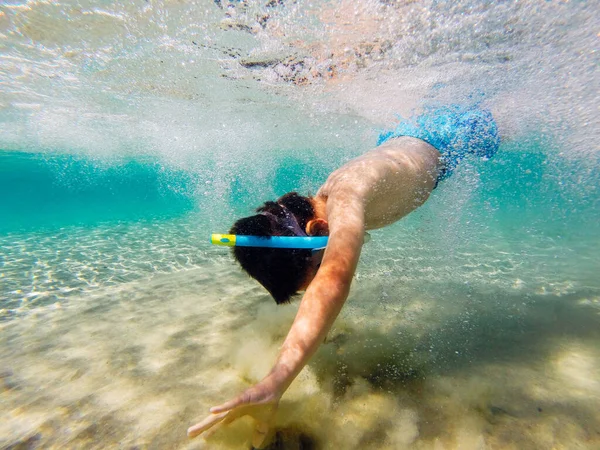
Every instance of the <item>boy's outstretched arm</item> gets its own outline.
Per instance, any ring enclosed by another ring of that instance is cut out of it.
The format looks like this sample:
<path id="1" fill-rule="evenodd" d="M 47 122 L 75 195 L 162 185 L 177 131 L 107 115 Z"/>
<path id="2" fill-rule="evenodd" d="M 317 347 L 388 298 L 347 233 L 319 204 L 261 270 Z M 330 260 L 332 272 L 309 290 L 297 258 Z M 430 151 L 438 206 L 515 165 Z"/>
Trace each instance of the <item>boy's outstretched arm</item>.
<path id="1" fill-rule="evenodd" d="M 329 240 L 320 269 L 303 296 L 297 315 L 283 344 L 275 364 L 267 376 L 262 380 L 233 399 L 219 406 L 211 408 L 211 414 L 203 421 L 188 429 L 188 436 L 194 437 L 220 423 L 226 424 L 244 415 L 251 415 L 258 421 L 252 443 L 257 448 L 264 444 L 269 431 L 269 425 L 281 397 L 323 341 L 340 311 L 348 295 L 351 283 L 359 258 L 364 236 L 364 218 L 361 203 L 346 197 L 337 202 L 332 202 L 331 196 L 328 202 Z"/>

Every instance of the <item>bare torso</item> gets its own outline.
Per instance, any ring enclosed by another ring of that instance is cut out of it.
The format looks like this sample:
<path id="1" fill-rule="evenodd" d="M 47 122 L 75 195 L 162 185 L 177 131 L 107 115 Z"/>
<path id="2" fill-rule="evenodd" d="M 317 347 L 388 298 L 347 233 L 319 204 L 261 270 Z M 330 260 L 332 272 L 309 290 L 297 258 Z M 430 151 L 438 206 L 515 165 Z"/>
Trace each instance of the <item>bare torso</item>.
<path id="1" fill-rule="evenodd" d="M 349 162 L 331 174 L 317 193 L 316 197 L 325 200 L 329 210 L 332 203 L 341 204 L 348 202 L 363 202 L 360 209 L 364 214 L 364 226 L 366 230 L 380 228 L 395 222 L 424 203 L 435 186 L 435 181 L 441 168 L 440 153 L 432 146 L 421 140 L 410 137 L 399 137 L 388 141 L 382 145 Z"/>

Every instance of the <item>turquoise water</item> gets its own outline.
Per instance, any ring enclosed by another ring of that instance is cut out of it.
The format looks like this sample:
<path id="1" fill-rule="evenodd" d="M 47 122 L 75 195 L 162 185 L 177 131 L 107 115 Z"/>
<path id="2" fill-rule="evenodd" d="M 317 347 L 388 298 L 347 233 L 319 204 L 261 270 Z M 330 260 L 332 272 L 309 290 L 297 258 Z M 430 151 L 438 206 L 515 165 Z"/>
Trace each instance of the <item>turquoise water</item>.
<path id="1" fill-rule="evenodd" d="M 7 151 L 1 153 L 2 163 L 1 189 L 12 193 L 0 207 L 0 241 L 4 250 L 2 257 L 2 311 L 6 316 L 66 299 L 70 296 L 92 289 L 139 279 L 153 274 L 197 267 L 213 256 L 222 257 L 224 253 L 207 248 L 211 227 L 220 227 L 218 231 L 227 231 L 234 216 L 249 213 L 256 207 L 262 192 L 285 192 L 295 189 L 316 191 L 319 184 L 334 167 L 333 163 L 323 164 L 306 156 L 281 155 L 272 161 L 269 175 L 275 178 L 256 183 L 253 171 L 230 180 L 220 180 L 228 185 L 221 198 L 207 194 L 216 182 L 213 176 L 203 180 L 196 172 L 167 167 L 155 158 L 112 160 L 98 160 L 56 152 L 40 154 Z M 215 165 L 215 161 L 205 160 L 207 166 Z"/>
<path id="2" fill-rule="evenodd" d="M 308 440 L 328 448 L 350 447 L 353 432 L 370 448 L 424 445 L 431 409 L 444 408 L 434 435 L 458 427 L 457 448 L 472 448 L 480 441 L 499 449 L 518 441 L 535 449 L 549 441 L 572 442 L 596 426 L 595 415 L 584 411 L 597 403 L 596 356 L 600 310 L 600 199 L 596 160 L 571 160 L 540 144 L 506 143 L 491 161 L 466 161 L 449 180 L 441 183 L 425 206 L 391 227 L 372 232 L 372 241 L 365 246 L 348 303 L 329 339 L 311 363 L 311 375 L 302 375 L 286 396 L 279 418 L 280 439 L 288 449 Z M 101 446 L 148 445 L 187 447 L 183 431 L 208 405 L 198 410 L 197 401 L 217 402 L 222 393 L 240 390 L 239 372 L 252 380 L 267 370 L 296 308 L 279 308 L 233 264 L 227 251 L 208 246 L 209 231 L 225 231 L 236 215 L 251 212 L 264 188 L 315 190 L 331 168 L 324 164 L 311 164 L 311 150 L 305 150 L 303 160 L 294 155 L 282 155 L 270 166 L 275 178 L 256 179 L 251 173 L 225 181 L 230 187 L 223 196 L 207 198 L 197 188 L 205 185 L 195 172 L 169 169 L 150 158 L 105 162 L 55 153 L 44 156 L 5 151 L 3 168 L 11 168 L 3 182 L 15 200 L 2 204 L 1 262 L 5 400 L 9 406 L 4 440 L 49 448 L 76 448 L 100 441 Z M 251 435 L 246 423 L 211 441 L 218 448 L 236 448 Z M 364 408 L 391 425 L 375 437 L 368 434 L 373 424 L 364 420 Z M 40 398 L 36 386 L 43 385 L 53 396 Z M 570 428 L 550 427 L 559 416 Z M 539 409 L 549 412 L 542 418 L 528 416 Z M 330 408 L 327 423 L 318 413 Z M 267 355 L 260 363 L 252 356 L 257 353 Z M 52 422 L 62 434 L 48 431 Z M 567 412 L 576 405 L 580 410 L 573 416 Z M 34 408 L 20 406 L 33 400 Z M 205 387 L 198 398 L 198 384 Z M 130 423 L 132 413 L 140 422 Z"/>
<path id="3" fill-rule="evenodd" d="M 0 228 L 0 234 L 47 231 L 75 225 L 90 226 L 105 222 L 129 222 L 144 219 L 176 217 L 194 208 L 192 179 L 186 173 L 168 173 L 155 161 L 122 161 L 105 164 L 80 157 L 56 154 L 45 155 L 4 151 L 0 154 L 1 160 L 0 190 L 13 193 L 5 197 L 0 212 L 3 218 Z"/>
<path id="4" fill-rule="evenodd" d="M 271 192 L 275 195 L 294 190 L 315 192 L 334 166 L 311 161 L 309 149 L 304 159 L 284 154 L 272 162 L 271 177 L 256 181 L 250 173 L 225 181 L 229 187 L 222 198 L 205 198 L 197 189 L 203 183 L 194 172 L 166 168 L 155 160 L 96 161 L 70 155 L 2 152 L 2 191 L 11 193 L 0 206 L 3 219 L 0 232 L 2 245 L 3 311 L 10 316 L 27 303 L 26 309 L 64 299 L 88 289 L 143 278 L 153 274 L 192 268 L 213 257 L 226 258 L 226 252 L 208 248 L 208 235 L 213 231 L 226 231 L 236 216 L 249 213 L 262 202 L 261 192 Z M 596 160 L 570 161 L 543 146 L 506 143 L 497 157 L 487 163 L 472 161 L 453 179 L 441 185 L 426 206 L 389 230 L 375 231 L 376 240 L 367 249 L 361 275 L 383 279 L 392 274 L 423 282 L 421 271 L 435 269 L 429 276 L 442 283 L 462 276 L 467 283 L 498 283 L 507 286 L 518 281 L 533 291 L 559 284 L 570 290 L 599 288 L 597 274 L 600 267 L 600 201 Z M 402 263 L 403 258 L 417 258 L 425 267 Z"/>
<path id="5" fill-rule="evenodd" d="M 366 449 L 597 449 L 600 445 L 600 164 L 597 104 L 598 14 L 592 2 L 367 1 L 259 2 L 82 1 L 74 2 L 8 1 L 0 5 L 0 410 L 0 448 L 248 448 L 252 422 L 242 420 L 206 440 L 186 438 L 185 430 L 209 410 L 267 374 L 293 319 L 298 302 L 280 308 L 233 261 L 228 251 L 208 245 L 209 233 L 227 231 L 235 219 L 286 192 L 315 193 L 331 171 L 373 147 L 381 130 L 393 128 L 398 114 L 406 116 L 426 105 L 481 102 L 495 114 L 503 141 L 499 153 L 490 161 L 468 160 L 436 189 L 425 205 L 392 226 L 374 232 L 364 248 L 347 302 L 324 344 L 283 397 L 275 422 L 279 448 Z"/>

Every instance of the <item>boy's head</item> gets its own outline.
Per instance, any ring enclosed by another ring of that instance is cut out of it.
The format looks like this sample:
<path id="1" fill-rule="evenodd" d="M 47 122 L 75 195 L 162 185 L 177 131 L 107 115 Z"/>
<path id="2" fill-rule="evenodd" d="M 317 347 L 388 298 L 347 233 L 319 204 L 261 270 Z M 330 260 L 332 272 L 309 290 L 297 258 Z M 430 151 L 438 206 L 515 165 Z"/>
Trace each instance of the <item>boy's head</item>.
<path id="1" fill-rule="evenodd" d="M 310 250 L 254 247 L 234 247 L 233 252 L 235 257 L 245 271 L 266 288 L 278 304 L 289 302 L 290 298 L 307 285 L 315 274 L 322 255 L 322 251 L 317 254 Z M 236 235 L 273 236 L 306 236 L 307 224 L 313 220 L 315 216 L 312 198 L 300 196 L 294 191 L 281 197 L 275 202 L 269 201 L 257 209 L 258 215 L 238 219 L 229 232 Z"/>

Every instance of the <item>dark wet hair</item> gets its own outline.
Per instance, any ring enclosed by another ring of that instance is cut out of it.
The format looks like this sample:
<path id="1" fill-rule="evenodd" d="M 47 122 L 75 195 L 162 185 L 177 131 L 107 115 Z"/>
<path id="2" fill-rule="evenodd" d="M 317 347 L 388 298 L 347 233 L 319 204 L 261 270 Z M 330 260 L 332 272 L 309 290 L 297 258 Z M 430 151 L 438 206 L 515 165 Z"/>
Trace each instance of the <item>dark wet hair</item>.
<path id="1" fill-rule="evenodd" d="M 265 287 L 278 304 L 289 302 L 291 297 L 296 294 L 306 279 L 311 263 L 311 251 L 303 249 L 292 249 L 245 247 L 233 247 L 233 253 L 236 259 L 247 273 Z M 275 202 L 269 201 L 256 210 L 259 214 L 239 219 L 231 229 L 229 233 L 239 235 L 270 236 L 296 236 L 294 232 L 286 223 L 290 220 L 289 216 L 291 212 L 303 231 L 308 221 L 314 217 L 314 211 L 310 199 L 299 195 L 295 192 L 289 192 Z"/>

